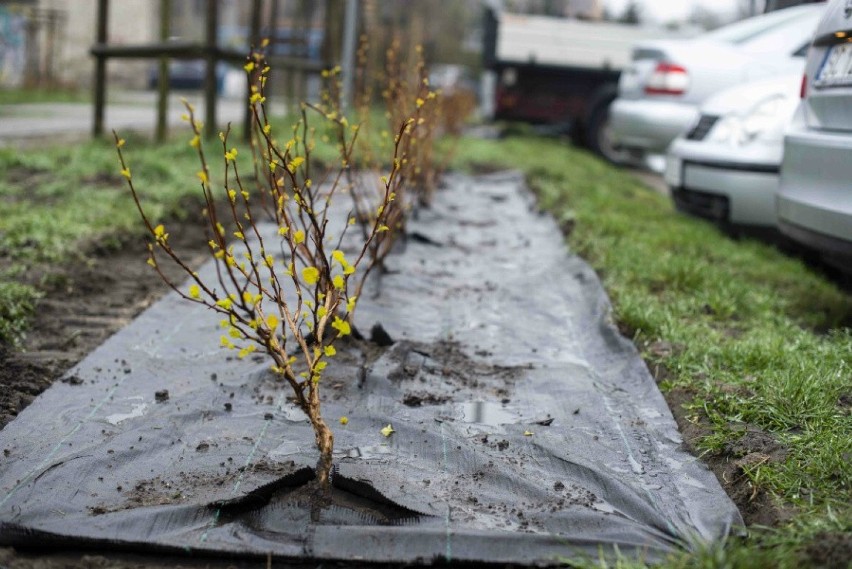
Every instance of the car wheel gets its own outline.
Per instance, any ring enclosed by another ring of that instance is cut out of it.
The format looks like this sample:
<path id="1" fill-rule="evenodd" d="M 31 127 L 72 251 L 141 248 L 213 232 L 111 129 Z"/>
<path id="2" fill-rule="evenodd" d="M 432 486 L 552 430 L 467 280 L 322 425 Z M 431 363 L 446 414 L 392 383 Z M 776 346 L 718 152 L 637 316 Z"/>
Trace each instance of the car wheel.
<path id="1" fill-rule="evenodd" d="M 616 164 L 633 164 L 635 160 L 635 153 L 618 145 L 613 136 L 611 128 L 609 108 L 612 101 L 608 101 L 595 110 L 588 124 L 586 135 L 586 144 L 591 150 L 610 162 Z"/>

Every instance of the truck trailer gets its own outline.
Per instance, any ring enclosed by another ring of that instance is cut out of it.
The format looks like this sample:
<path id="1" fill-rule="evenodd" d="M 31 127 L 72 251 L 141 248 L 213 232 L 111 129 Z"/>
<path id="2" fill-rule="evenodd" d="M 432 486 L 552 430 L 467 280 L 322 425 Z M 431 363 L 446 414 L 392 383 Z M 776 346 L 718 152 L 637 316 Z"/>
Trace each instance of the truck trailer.
<path id="1" fill-rule="evenodd" d="M 494 120 L 517 121 L 549 126 L 553 129 L 570 135 L 574 140 L 611 161 L 620 162 L 626 157 L 619 148 L 614 146 L 608 133 L 609 107 L 616 96 L 619 77 L 622 69 L 630 64 L 632 45 L 640 40 L 679 37 L 687 37 L 684 33 L 657 28 L 609 22 L 596 22 L 544 16 L 512 14 L 489 5 L 485 10 L 483 66 L 494 75 L 492 111 Z"/>

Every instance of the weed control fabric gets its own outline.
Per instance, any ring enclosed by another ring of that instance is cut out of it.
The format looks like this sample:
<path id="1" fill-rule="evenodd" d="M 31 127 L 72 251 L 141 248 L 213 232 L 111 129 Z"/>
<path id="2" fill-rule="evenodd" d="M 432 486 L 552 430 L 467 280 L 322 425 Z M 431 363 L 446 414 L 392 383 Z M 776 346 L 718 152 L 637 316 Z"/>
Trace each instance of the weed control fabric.
<path id="1" fill-rule="evenodd" d="M 725 537 L 742 519 L 711 473 L 683 449 L 672 415 L 633 345 L 610 322 L 608 301 L 594 272 L 579 258 L 568 253 L 554 220 L 538 213 L 519 175 L 452 176 L 431 209 L 421 210 L 409 224 L 407 236 L 382 273 L 368 283 L 356 314 L 356 327 L 369 339 L 344 341 L 324 377 L 324 417 L 335 425 L 335 469 L 331 499 L 318 500 L 310 481 L 317 458 L 311 427 L 260 358 L 228 359 L 219 347 L 219 317 L 172 294 L 159 302 L 81 362 L 0 433 L 0 545 L 112 549 L 262 556 L 299 560 L 361 560 L 379 562 L 469 561 L 495 563 L 543 564 L 580 556 L 627 555 L 649 560 Z"/>

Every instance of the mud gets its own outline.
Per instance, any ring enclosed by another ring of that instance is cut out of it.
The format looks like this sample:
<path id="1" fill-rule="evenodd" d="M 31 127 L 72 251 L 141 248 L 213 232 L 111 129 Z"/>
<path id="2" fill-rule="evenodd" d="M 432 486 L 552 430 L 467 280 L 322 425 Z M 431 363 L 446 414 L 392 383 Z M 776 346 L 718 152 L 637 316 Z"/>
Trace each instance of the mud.
<path id="1" fill-rule="evenodd" d="M 146 263 L 145 239 L 138 235 L 134 238 L 108 238 L 88 245 L 82 258 L 64 265 L 45 264 L 29 268 L 23 280 L 41 289 L 46 295 L 38 302 L 30 329 L 18 350 L 0 344 L 0 430 L 55 380 L 110 336 L 128 324 L 132 319 L 169 290 L 156 273 Z M 188 219 L 172 221 L 174 246 L 177 250 L 186 251 L 190 265 L 197 267 L 204 261 L 207 250 L 201 223 Z M 182 281 L 184 277 L 179 267 L 163 262 L 162 267 L 169 277 Z"/>

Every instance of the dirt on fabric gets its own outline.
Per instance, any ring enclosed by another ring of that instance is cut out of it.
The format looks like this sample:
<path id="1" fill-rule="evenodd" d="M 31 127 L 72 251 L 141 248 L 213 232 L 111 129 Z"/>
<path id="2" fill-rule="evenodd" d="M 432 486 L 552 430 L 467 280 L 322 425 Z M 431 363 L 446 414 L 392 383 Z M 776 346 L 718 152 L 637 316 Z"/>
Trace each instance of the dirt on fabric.
<path id="1" fill-rule="evenodd" d="M 137 236 L 110 247 L 93 246 L 88 249 L 85 261 L 57 267 L 41 267 L 29 272 L 28 281 L 48 284 L 29 331 L 19 350 L 0 345 L 0 430 L 11 421 L 41 393 L 75 364 L 169 290 L 159 277 L 146 263 L 145 241 Z M 720 454 L 702 457 L 740 510 L 747 525 L 775 526 L 791 519 L 793 511 L 777 503 L 766 492 L 752 486 L 743 471 L 760 462 L 783 460 L 785 449 L 769 434 L 749 425 L 741 425 L 742 435 Z M 269 564 L 266 560 L 197 559 L 110 552 L 107 556 L 71 550 L 50 552 L 28 551 L 0 548 L 0 569 L 118 568 L 215 567 L 319 567 L 319 563 Z M 453 364 L 464 355 L 455 353 L 449 345 L 439 357 L 411 344 L 406 350 L 410 356 L 398 371 L 397 381 L 420 372 L 422 361 L 433 357 L 442 364 L 439 371 L 448 383 L 447 393 L 436 394 L 431 390 L 412 390 L 406 393 L 404 404 L 413 407 L 440 404 L 453 396 Z M 685 446 L 696 455 L 696 441 L 710 432 L 709 421 L 700 417 L 696 421 L 684 407 L 694 396 L 681 388 L 664 394 L 683 436 Z M 207 257 L 207 243 L 200 221 L 183 220 L 179 227 L 173 222 L 172 246 L 185 253 L 191 267 L 199 266 Z M 836 561 L 852 557 L 850 536 L 826 534 L 814 541 L 808 553 L 814 563 L 832 567 Z M 153 480 L 150 488 L 134 488 L 134 497 L 140 504 L 167 503 L 171 498 L 170 488 L 160 487 Z M 485 383 L 492 374 L 503 380 L 510 378 L 514 370 L 500 369 L 476 375 Z M 164 267 L 167 274 L 179 283 L 186 277 L 178 267 Z M 657 380 L 665 379 L 667 372 L 663 367 L 648 365 Z M 322 567 L 356 567 L 352 563 L 339 564 L 323 562 Z M 486 439 L 483 444 L 509 444 L 504 441 Z M 505 396 L 496 385 L 495 394 Z"/>

